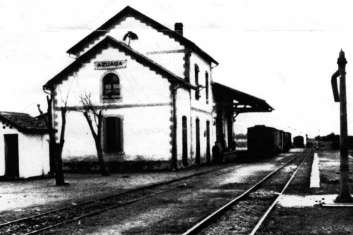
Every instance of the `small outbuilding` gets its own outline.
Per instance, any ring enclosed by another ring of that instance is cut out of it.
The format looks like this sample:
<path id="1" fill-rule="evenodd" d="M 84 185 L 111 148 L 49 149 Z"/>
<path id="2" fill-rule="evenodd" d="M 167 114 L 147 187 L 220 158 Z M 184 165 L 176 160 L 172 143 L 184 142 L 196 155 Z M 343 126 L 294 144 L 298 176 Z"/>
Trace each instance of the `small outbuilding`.
<path id="1" fill-rule="evenodd" d="M 49 154 L 48 133 L 44 119 L 40 117 L 33 117 L 25 113 L 9 112 L 0 112 L 0 177 L 9 179 L 24 178 L 47 175 L 50 171 L 49 162 Z"/>

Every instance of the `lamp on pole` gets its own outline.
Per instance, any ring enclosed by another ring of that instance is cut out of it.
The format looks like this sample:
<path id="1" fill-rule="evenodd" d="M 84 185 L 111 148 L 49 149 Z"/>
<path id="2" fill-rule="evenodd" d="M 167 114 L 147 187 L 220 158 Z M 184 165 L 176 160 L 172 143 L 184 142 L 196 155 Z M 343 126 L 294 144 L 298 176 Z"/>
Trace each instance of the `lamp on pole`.
<path id="1" fill-rule="evenodd" d="M 346 79 L 345 75 L 346 75 L 345 69 L 347 62 L 343 50 L 341 50 L 337 62 L 338 66 L 338 70 L 332 75 L 331 81 L 334 97 L 335 102 L 340 102 L 340 190 L 338 195 L 335 201 L 338 202 L 352 202 L 353 200 L 350 194 L 349 187 L 349 164 L 348 157 L 347 134 L 347 116 L 346 93 Z M 340 77 L 339 87 L 339 91 L 338 93 L 337 78 Z"/>

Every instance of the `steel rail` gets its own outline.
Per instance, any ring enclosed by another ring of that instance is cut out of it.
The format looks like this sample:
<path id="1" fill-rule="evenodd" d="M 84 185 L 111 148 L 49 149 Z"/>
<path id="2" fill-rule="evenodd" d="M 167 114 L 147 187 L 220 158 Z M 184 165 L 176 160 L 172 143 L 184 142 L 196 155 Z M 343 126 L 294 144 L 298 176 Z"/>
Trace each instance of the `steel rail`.
<path id="1" fill-rule="evenodd" d="M 275 169 L 275 170 L 268 174 L 255 184 L 240 195 L 236 197 L 215 211 L 200 221 L 183 233 L 183 235 L 188 235 L 195 234 L 199 232 L 213 221 L 219 217 L 225 211 L 230 207 L 239 201 L 247 196 L 272 176 L 291 163 L 298 158 L 294 157 L 294 158 L 288 161 L 281 166 Z"/>
<path id="2" fill-rule="evenodd" d="M 31 235 L 40 233 L 59 226 L 62 225 L 71 223 L 82 219 L 88 217 L 103 213 L 104 212 L 117 208 L 129 205 L 134 203 L 154 196 L 160 194 L 176 190 L 174 189 L 170 189 L 168 190 L 167 190 L 155 193 L 149 194 L 145 196 L 130 200 L 122 203 L 120 202 L 105 208 L 95 210 L 91 212 L 83 214 L 79 216 L 73 217 L 75 218 L 65 220 L 55 224 L 36 230 L 30 231 L 32 232 L 25 233 L 25 235 Z"/>
<path id="3" fill-rule="evenodd" d="M 124 191 L 113 195 L 105 196 L 75 204 L 76 205 L 71 205 L 56 209 L 51 210 L 35 215 L 25 217 L 13 220 L 0 224 L 0 229 L 3 227 L 12 225 L 13 224 L 33 219 L 50 214 L 56 213 L 65 210 L 67 210 L 71 209 L 90 204 L 91 203 L 95 203 L 99 201 L 107 200 L 111 198 L 116 197 L 123 196 L 128 194 L 137 192 L 162 186 L 170 184 L 195 177 L 198 176 L 207 174 L 223 170 L 225 168 L 217 168 L 219 169 L 215 169 L 202 172 L 170 180 L 156 183 L 145 186 L 138 187 L 133 189 Z"/>
<path id="4" fill-rule="evenodd" d="M 300 167 L 305 161 L 310 154 L 311 152 L 309 154 L 304 157 L 304 158 L 293 173 L 289 180 L 288 180 L 286 184 L 278 195 L 276 199 L 274 201 L 270 206 L 259 220 L 251 232 L 250 235 L 255 235 L 255 234 L 259 229 L 267 217 L 276 205 L 281 197 L 284 193 L 292 181 L 295 177 L 296 174 Z"/>
<path id="5" fill-rule="evenodd" d="M 65 220 L 55 224 L 36 230 L 34 230 L 28 233 L 25 233 L 25 235 L 29 235 L 38 234 L 42 232 L 47 231 L 50 229 L 66 224 L 72 223 L 76 221 L 78 221 L 84 218 L 92 216 L 103 213 L 110 210 L 125 206 L 154 196 L 160 194 L 173 191 L 176 189 L 172 188 L 174 189 L 165 190 L 160 192 L 148 194 L 148 195 L 124 202 L 123 203 L 119 202 L 114 205 L 100 209 L 87 213 L 81 215 L 73 218 L 71 219 Z M 296 159 L 294 158 L 284 163 L 286 164 L 278 168 L 277 170 L 281 169 Z M 212 172 L 217 172 L 217 170 L 216 170 Z M 270 174 L 266 176 L 270 177 Z M 187 178 L 191 178 L 192 176 L 190 177 L 185 177 Z"/>
<path id="6" fill-rule="evenodd" d="M 209 170 L 206 171 L 166 181 L 148 185 L 129 190 L 116 194 L 102 197 L 73 205 L 68 206 L 61 208 L 52 210 L 39 214 L 18 219 L 1 224 L 0 223 L 0 228 L 22 222 L 51 214 L 55 215 L 55 213 L 60 212 L 66 210 L 78 208 L 81 206 L 92 204 L 92 206 L 95 206 L 95 203 L 103 202 L 112 198 L 127 195 L 131 193 L 137 193 L 141 191 L 151 189 L 170 184 L 202 175 L 206 175 L 215 172 L 224 170 L 224 168 L 219 168 L 215 169 Z M 133 203 L 140 201 L 153 196 L 171 191 L 176 189 L 170 189 L 159 192 L 147 194 L 147 195 L 123 202 L 119 202 L 111 206 L 106 207 L 82 214 L 73 218 L 62 221 L 58 223 L 41 228 L 40 229 L 31 231 L 24 234 L 37 234 L 62 225 L 71 223 L 87 217 L 93 216 L 115 208 L 126 206 Z M 295 160 L 294 158 L 284 164 L 280 169 L 286 166 L 291 162 Z M 223 173 L 226 174 L 227 172 Z"/>
<path id="7" fill-rule="evenodd" d="M 73 205 L 67 206 L 42 213 L 36 215 L 25 217 L 10 221 L 0 224 L 0 229 L 7 226 L 11 226 L 17 223 L 25 222 L 29 220 L 48 215 L 57 213 L 63 211 L 78 208 L 81 206 L 92 204 L 92 206 L 102 201 L 111 199 L 115 197 L 124 196 L 133 193 L 137 193 L 141 191 L 152 189 L 189 179 L 199 176 L 208 174 L 224 170 L 226 168 L 218 168 L 216 169 L 208 170 L 170 180 L 156 183 L 145 186 L 143 186 L 112 195 L 102 197 L 94 199 Z M 82 218 L 87 217 L 101 213 L 105 211 L 131 204 L 133 203 L 155 195 L 167 192 L 172 190 L 165 190 L 160 192 L 148 194 L 142 197 L 137 198 L 120 204 L 116 204 L 112 206 L 103 208 L 65 221 L 55 224 L 52 226 L 48 226 L 42 229 L 37 230 L 26 234 L 35 234 L 67 223 L 73 222 Z M 226 174 L 227 172 L 223 173 Z"/>

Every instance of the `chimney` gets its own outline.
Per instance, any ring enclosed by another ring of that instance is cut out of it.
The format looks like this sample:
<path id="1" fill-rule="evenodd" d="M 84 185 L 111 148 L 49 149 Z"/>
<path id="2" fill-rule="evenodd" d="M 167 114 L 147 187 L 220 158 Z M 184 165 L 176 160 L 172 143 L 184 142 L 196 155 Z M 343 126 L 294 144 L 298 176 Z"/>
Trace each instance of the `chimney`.
<path id="1" fill-rule="evenodd" d="M 183 24 L 180 22 L 176 22 L 178 23 L 175 23 L 174 29 L 176 33 L 181 34 L 179 35 L 183 36 Z"/>

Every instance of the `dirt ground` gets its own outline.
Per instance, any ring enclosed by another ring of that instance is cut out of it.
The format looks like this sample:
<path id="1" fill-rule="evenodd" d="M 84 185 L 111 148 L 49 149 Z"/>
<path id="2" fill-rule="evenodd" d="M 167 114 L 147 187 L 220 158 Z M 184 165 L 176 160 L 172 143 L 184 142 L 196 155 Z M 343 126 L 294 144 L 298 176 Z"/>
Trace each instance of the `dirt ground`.
<path id="1" fill-rule="evenodd" d="M 337 208 L 331 208 L 320 206 L 323 204 L 332 203 L 336 197 L 339 189 L 339 153 L 336 151 L 323 151 L 318 153 L 320 161 L 319 165 L 320 173 L 320 189 L 309 189 L 310 174 L 308 174 L 311 168 L 310 164 L 306 164 L 298 173 L 296 179 L 296 183 L 289 188 L 287 195 L 283 197 L 279 204 L 266 221 L 258 234 L 353 234 L 353 207 Z M 353 158 L 350 156 L 350 169 L 353 169 Z M 350 187 L 352 192 L 353 188 L 351 183 Z"/>
<path id="2" fill-rule="evenodd" d="M 117 231 L 127 234 L 140 234 L 146 232 L 150 234 L 177 233 L 199 219 L 209 208 L 217 208 L 233 194 L 241 191 L 243 185 L 248 183 L 260 173 L 273 167 L 273 163 L 264 163 L 258 164 L 233 164 L 192 169 L 175 172 L 116 174 L 111 176 L 67 174 L 66 179 L 71 185 L 67 187 L 55 187 L 53 179 L 10 182 L 0 182 L 0 222 L 5 222 L 3 218 L 10 212 L 19 215 L 28 213 L 37 210 L 41 211 L 56 207 L 65 203 L 74 203 L 85 198 L 120 192 L 142 186 L 181 177 L 216 168 L 233 168 L 234 172 L 228 172 L 225 176 L 218 175 L 211 180 L 206 177 L 207 186 L 199 183 L 192 187 L 157 197 L 129 207 L 123 211 L 119 210 L 111 211 L 93 218 L 53 231 L 53 233 L 66 233 L 85 234 L 113 234 Z M 318 153 L 320 174 L 320 189 L 310 189 L 309 185 L 312 159 L 308 160 L 298 172 L 296 177 L 275 209 L 267 219 L 257 234 L 353 234 L 353 208 L 334 208 L 322 207 L 322 204 L 333 202 L 339 189 L 339 153 L 334 151 L 323 151 Z M 353 158 L 350 156 L 350 169 L 353 170 Z M 351 192 L 353 192 L 353 183 L 351 183 Z"/>
<path id="3" fill-rule="evenodd" d="M 224 164 L 226 165 L 206 166 L 197 168 L 182 170 L 175 172 L 141 173 L 115 174 L 106 177 L 96 174 L 65 174 L 65 179 L 69 186 L 64 186 L 56 187 L 54 179 L 46 179 L 24 180 L 8 182 L 4 181 L 0 182 L 0 223 L 3 214 L 9 211 L 21 213 L 25 213 L 26 209 L 30 207 L 34 210 L 40 211 L 56 207 L 59 205 L 74 203 L 78 201 L 108 194 L 119 193 L 128 190 L 148 185 L 171 180 L 197 173 L 209 171 L 215 169 L 233 166 L 235 164 Z"/>
<path id="4" fill-rule="evenodd" d="M 170 185 L 171 191 L 166 192 L 127 206 L 114 210 L 110 210 L 96 216 L 83 219 L 78 223 L 69 225 L 54 229 L 46 233 L 53 234 L 181 234 L 205 216 L 226 203 L 241 193 L 278 166 L 292 157 L 292 154 L 284 154 L 273 159 L 268 159 L 262 162 L 237 164 L 229 168 L 225 168 L 218 172 L 197 177 L 184 182 L 185 186 L 181 188 Z"/>

